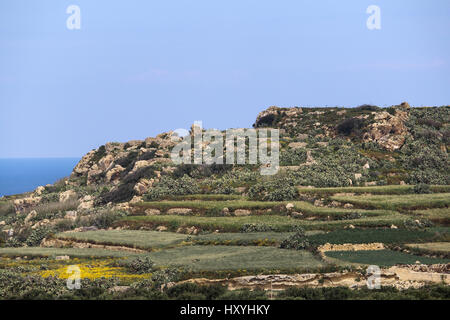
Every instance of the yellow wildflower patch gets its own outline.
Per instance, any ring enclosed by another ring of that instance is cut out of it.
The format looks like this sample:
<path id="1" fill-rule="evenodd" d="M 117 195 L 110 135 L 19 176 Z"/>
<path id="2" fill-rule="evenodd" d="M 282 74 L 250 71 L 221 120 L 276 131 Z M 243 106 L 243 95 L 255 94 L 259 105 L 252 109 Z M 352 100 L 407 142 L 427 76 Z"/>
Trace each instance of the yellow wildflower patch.
<path id="1" fill-rule="evenodd" d="M 112 278 L 133 279 L 146 278 L 150 276 L 150 274 L 134 275 L 136 274 L 127 274 L 123 267 L 116 267 L 108 266 L 109 261 L 97 261 L 95 262 L 87 263 L 75 264 L 80 270 L 80 277 L 83 279 L 89 279 L 91 280 L 101 278 Z M 68 277 L 73 276 L 73 271 L 69 271 L 67 264 L 56 269 L 50 270 L 41 271 L 40 274 L 43 277 L 48 277 L 52 276 L 57 277 L 61 279 L 67 279 Z"/>

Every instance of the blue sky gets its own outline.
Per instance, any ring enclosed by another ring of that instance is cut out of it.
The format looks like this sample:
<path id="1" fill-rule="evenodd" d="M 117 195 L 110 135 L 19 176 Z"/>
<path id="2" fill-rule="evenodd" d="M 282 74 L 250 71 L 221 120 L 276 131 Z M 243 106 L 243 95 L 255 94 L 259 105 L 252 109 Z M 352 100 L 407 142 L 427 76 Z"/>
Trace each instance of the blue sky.
<path id="1" fill-rule="evenodd" d="M 78 157 L 106 142 L 140 139 L 178 128 L 187 128 L 196 120 L 202 120 L 205 128 L 250 127 L 259 112 L 269 106 L 343 106 L 352 107 L 365 103 L 391 105 L 406 101 L 415 106 L 450 104 L 450 2 L 446 0 L 345 1 L 205 0 L 124 1 L 86 0 L 1 0 L 0 5 L 0 157 Z M 68 30 L 66 8 L 73 3 L 81 8 L 81 30 Z M 381 8 L 381 30 L 368 30 L 366 8 L 373 3 Z"/>

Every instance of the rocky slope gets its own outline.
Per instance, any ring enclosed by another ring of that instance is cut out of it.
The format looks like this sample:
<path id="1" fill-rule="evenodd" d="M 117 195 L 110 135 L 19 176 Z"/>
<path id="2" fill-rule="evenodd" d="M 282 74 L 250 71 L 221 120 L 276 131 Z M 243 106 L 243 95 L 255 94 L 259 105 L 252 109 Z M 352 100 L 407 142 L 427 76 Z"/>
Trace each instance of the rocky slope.
<path id="1" fill-rule="evenodd" d="M 39 229 L 47 224 L 62 224 L 76 221 L 78 227 L 92 225 L 92 219 L 100 219 L 101 210 L 127 210 L 129 204 L 144 199 L 160 199 L 168 196 L 197 193 L 244 194 L 255 200 L 293 200 L 296 186 L 334 187 L 356 185 L 411 184 L 450 184 L 448 155 L 450 107 L 412 108 L 406 102 L 386 109 L 365 105 L 355 108 L 287 108 L 271 107 L 257 115 L 253 128 L 280 128 L 280 173 L 263 181 L 256 165 L 175 165 L 170 158 L 170 151 L 180 139 L 172 132 L 163 133 L 155 137 L 123 143 L 111 142 L 87 153 L 74 168 L 71 176 L 51 185 L 37 188 L 34 192 L 5 198 L 0 203 L 0 211 L 5 211 L 8 218 L 0 222 L 6 233 L 17 232 L 25 228 Z M 22 226 L 18 231 L 16 225 Z"/>

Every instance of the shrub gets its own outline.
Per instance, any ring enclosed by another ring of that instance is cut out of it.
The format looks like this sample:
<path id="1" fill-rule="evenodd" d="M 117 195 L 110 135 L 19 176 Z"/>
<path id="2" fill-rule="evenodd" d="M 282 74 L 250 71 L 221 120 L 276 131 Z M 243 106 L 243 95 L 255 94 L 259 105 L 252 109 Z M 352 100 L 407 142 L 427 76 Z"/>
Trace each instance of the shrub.
<path id="1" fill-rule="evenodd" d="M 364 105 L 361 105 L 355 108 L 356 110 L 367 111 L 378 111 L 380 108 L 378 106 L 366 104 L 362 104 Z"/>
<path id="2" fill-rule="evenodd" d="M 155 184 L 153 188 L 145 195 L 145 199 L 149 201 L 159 200 L 165 197 L 179 195 L 183 195 L 196 194 L 200 193 L 200 189 L 196 180 L 191 178 L 187 175 L 184 175 L 182 178 L 176 179 L 167 176 L 163 176 L 159 182 Z"/>
<path id="3" fill-rule="evenodd" d="M 441 128 L 442 128 L 442 123 L 439 121 L 433 119 L 427 118 L 422 118 L 418 119 L 417 123 L 421 125 L 425 125 L 431 127 L 432 127 L 438 130 Z"/>
<path id="4" fill-rule="evenodd" d="M 131 261 L 127 266 L 129 270 L 133 273 L 140 274 L 151 273 L 154 269 L 154 262 L 148 257 L 138 257 L 131 260 Z"/>
<path id="5" fill-rule="evenodd" d="M 106 204 L 110 202 L 115 203 L 130 201 L 133 197 L 135 195 L 134 186 L 133 184 L 129 183 L 127 184 L 122 184 L 108 192 L 100 195 L 96 201 L 95 202 L 96 205 L 102 205 Z"/>
<path id="6" fill-rule="evenodd" d="M 306 162 L 307 157 L 305 149 L 291 149 L 286 151 L 282 151 L 280 155 L 280 165 L 283 166 L 293 166 L 301 164 L 305 162 Z"/>
<path id="7" fill-rule="evenodd" d="M 26 241 L 27 246 L 33 247 L 34 246 L 39 246 L 42 240 L 54 231 L 51 228 L 47 227 L 39 227 L 41 228 L 34 229 L 30 234 Z"/>
<path id="8" fill-rule="evenodd" d="M 349 135 L 353 133 L 355 133 L 360 130 L 363 126 L 364 121 L 362 119 L 356 118 L 351 118 L 343 121 L 337 125 L 337 132 L 344 135 Z"/>
<path id="9" fill-rule="evenodd" d="M 187 175 L 193 178 L 198 178 L 209 177 L 213 175 L 221 175 L 229 171 L 233 168 L 233 165 L 227 164 L 209 164 L 211 165 L 205 164 L 198 165 L 192 164 L 182 164 L 178 165 L 172 174 L 176 178 L 180 178 Z"/>
<path id="10" fill-rule="evenodd" d="M 106 149 L 104 145 L 102 145 L 97 149 L 92 158 L 92 162 L 97 163 L 98 163 L 98 161 L 106 155 Z"/>
<path id="11" fill-rule="evenodd" d="M 124 216 L 122 213 L 106 210 L 108 211 L 102 211 L 97 213 L 92 216 L 92 224 L 100 229 L 106 229 L 112 226 L 114 222 L 118 220 Z"/>
<path id="12" fill-rule="evenodd" d="M 12 203 L 8 201 L 0 201 L 0 216 L 5 216 L 16 213 L 14 207 Z"/>
<path id="13" fill-rule="evenodd" d="M 285 249 L 291 249 L 300 250 L 308 248 L 310 245 L 305 232 L 301 227 L 297 227 L 296 230 L 295 234 L 282 241 L 280 245 L 280 248 Z"/>
<path id="14" fill-rule="evenodd" d="M 294 182 L 287 179 L 279 179 L 277 180 L 260 182 L 251 187 L 248 192 L 248 196 L 251 200 L 266 201 L 280 201 L 293 200 L 298 196 L 298 192 L 296 187 L 292 183 Z"/>
<path id="15" fill-rule="evenodd" d="M 266 232 L 273 231 L 273 229 L 271 226 L 264 224 L 245 224 L 241 227 L 240 232 L 246 233 L 259 232 Z"/>
<path id="16" fill-rule="evenodd" d="M 430 221 L 426 219 L 415 219 L 417 220 L 412 219 L 408 219 L 404 221 L 404 224 L 405 228 L 410 229 L 422 229 L 433 226 L 433 223 Z"/>
<path id="17" fill-rule="evenodd" d="M 414 193 L 419 194 L 428 194 L 432 193 L 431 190 L 430 186 L 426 184 L 421 183 L 416 185 L 415 185 L 413 189 Z"/>

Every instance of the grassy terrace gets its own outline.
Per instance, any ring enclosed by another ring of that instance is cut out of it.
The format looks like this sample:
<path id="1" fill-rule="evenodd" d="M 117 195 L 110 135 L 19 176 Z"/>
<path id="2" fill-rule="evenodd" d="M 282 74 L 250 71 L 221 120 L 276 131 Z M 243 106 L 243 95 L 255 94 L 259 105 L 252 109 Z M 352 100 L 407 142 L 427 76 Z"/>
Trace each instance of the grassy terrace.
<path id="1" fill-rule="evenodd" d="M 427 194 L 395 195 L 377 195 L 345 196 L 332 196 L 331 199 L 342 202 L 350 203 L 362 208 L 373 209 L 396 210 L 410 210 L 426 208 L 439 208 L 448 207 L 450 203 L 450 193 L 438 193 L 434 194 Z"/>
<path id="2" fill-rule="evenodd" d="M 238 209 L 243 209 L 255 211 L 259 213 L 270 214 L 285 214 L 287 211 L 285 207 L 288 202 L 294 204 L 294 210 L 310 216 L 333 217 L 337 217 L 351 213 L 360 213 L 363 215 L 370 215 L 375 216 L 393 214 L 394 212 L 386 210 L 374 210 L 352 209 L 321 207 L 317 207 L 307 202 L 301 201 L 271 202 L 249 201 L 245 200 L 217 201 L 195 201 L 190 200 L 186 201 L 166 201 L 146 202 L 134 204 L 135 212 L 142 213 L 148 208 L 158 209 L 164 212 L 172 208 L 187 208 L 192 209 L 194 213 L 201 215 L 216 216 L 220 216 L 223 208 L 227 208 L 231 211 Z M 271 208 L 272 212 L 260 212 Z"/>
<path id="3" fill-rule="evenodd" d="M 163 248 L 164 247 L 173 246 L 185 240 L 186 240 L 186 235 L 175 233 L 151 231 L 127 230 L 97 230 L 99 231 L 76 232 L 68 232 L 60 233 L 55 236 L 55 238 L 99 244 L 124 246 L 143 249 Z"/>
<path id="4" fill-rule="evenodd" d="M 168 197 L 168 198 L 164 200 L 172 200 L 177 201 L 190 200 L 211 201 L 216 201 L 237 200 L 242 200 L 243 198 L 242 196 L 238 195 L 216 194 L 194 194 L 192 195 L 181 195 Z"/>
<path id="5" fill-rule="evenodd" d="M 265 247 L 223 246 L 189 246 L 154 252 L 148 254 L 151 259 L 159 266 L 183 266 L 195 271 L 244 270 L 269 270 L 273 272 L 275 270 L 303 270 L 320 268 L 325 264 L 308 251 L 300 250 L 288 250 L 269 247 Z"/>
<path id="6" fill-rule="evenodd" d="M 194 236 L 188 236 L 184 234 L 169 232 L 146 231 L 136 230 L 98 230 L 100 231 L 76 232 L 66 232 L 55 235 L 55 238 L 74 241 L 117 246 L 124 246 L 133 248 L 148 249 L 158 249 L 174 247 L 180 244 L 192 243 L 206 245 L 210 244 L 221 245 L 274 245 L 280 243 L 281 241 L 294 234 L 293 232 L 264 232 L 242 233 L 213 233 Z M 306 231 L 306 235 L 315 235 L 324 231 Z"/>
<path id="7" fill-rule="evenodd" d="M 433 258 L 415 255 L 396 251 L 386 250 L 379 250 L 375 251 L 341 251 L 325 252 L 326 256 L 348 262 L 369 265 L 377 265 L 381 267 L 387 267 L 399 264 L 414 264 L 418 261 L 423 264 L 430 264 L 449 263 L 450 259 Z"/>
<path id="8" fill-rule="evenodd" d="M 420 243 L 406 244 L 405 246 L 409 248 L 416 249 L 418 249 L 422 251 L 433 253 L 445 253 L 450 254 L 450 242 L 434 242 L 430 243 Z"/>
<path id="9" fill-rule="evenodd" d="M 394 224 L 400 226 L 409 217 L 401 214 L 394 214 L 385 216 L 369 217 L 352 220 L 322 221 L 311 221 L 295 219 L 287 216 L 270 215 L 235 217 L 207 217 L 166 215 L 146 216 L 132 216 L 121 219 L 116 224 L 120 226 L 126 226 L 132 229 L 138 229 L 142 227 L 147 227 L 152 228 L 161 225 L 166 226 L 173 231 L 182 226 L 195 226 L 208 231 L 220 230 L 222 232 L 239 232 L 244 224 L 264 224 L 271 227 L 273 231 L 282 232 L 290 232 L 295 225 L 301 226 L 308 230 L 332 230 L 344 227 L 350 225 L 365 227 L 388 227 Z"/>
<path id="10" fill-rule="evenodd" d="M 413 214 L 423 218 L 430 219 L 430 220 L 439 222 L 448 225 L 450 224 L 450 208 L 446 207 L 447 208 L 439 208 L 423 210 L 416 210 L 412 212 Z"/>
<path id="11" fill-rule="evenodd" d="M 326 188 L 312 188 L 298 187 L 299 193 L 308 194 L 330 195 L 338 193 L 350 193 L 361 194 L 368 193 L 378 195 L 390 195 L 397 194 L 395 195 L 410 194 L 415 192 L 413 190 L 414 186 L 408 185 L 389 185 L 387 186 L 381 186 L 359 187 L 334 187 Z M 443 193 L 450 192 L 450 186 L 444 185 L 435 185 L 430 187 L 431 191 L 437 193 Z"/>
<path id="12" fill-rule="evenodd" d="M 0 256 L 6 256 L 13 257 L 22 256 L 43 257 L 47 257 L 54 258 L 55 256 L 66 255 L 71 257 L 88 258 L 94 258 L 117 257 L 127 257 L 137 255 L 129 252 L 108 250 L 102 249 L 89 249 L 67 248 L 54 248 L 32 247 L 19 247 L 17 248 L 9 247 L 7 248 L 0 248 Z"/>
<path id="13" fill-rule="evenodd" d="M 309 238 L 310 243 L 316 245 L 322 245 L 326 243 L 339 244 L 351 243 L 355 244 L 362 243 L 372 243 L 377 242 L 387 244 L 399 244 L 411 242 L 424 242 L 442 238 L 449 234 L 450 229 L 446 228 L 431 228 L 426 230 L 389 229 L 370 229 L 338 230 L 327 233 L 311 235 Z"/>

